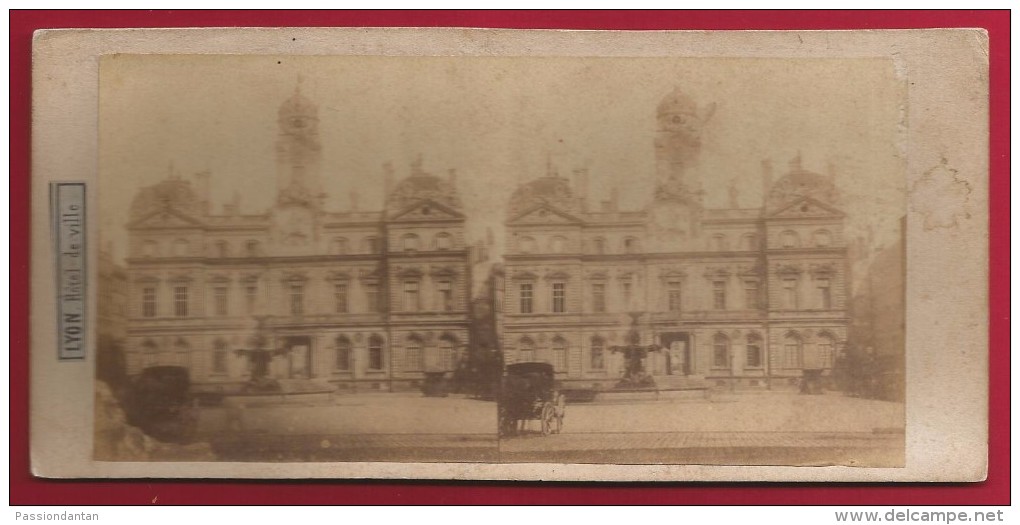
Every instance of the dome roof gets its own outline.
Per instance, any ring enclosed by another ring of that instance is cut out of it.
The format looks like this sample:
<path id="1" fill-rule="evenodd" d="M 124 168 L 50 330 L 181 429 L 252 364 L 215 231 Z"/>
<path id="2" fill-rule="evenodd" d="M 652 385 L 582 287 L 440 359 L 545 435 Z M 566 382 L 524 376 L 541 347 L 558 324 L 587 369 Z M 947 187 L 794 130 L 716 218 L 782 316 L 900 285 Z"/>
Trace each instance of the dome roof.
<path id="1" fill-rule="evenodd" d="M 391 212 L 400 212 L 420 201 L 429 200 L 439 203 L 457 211 L 461 211 L 461 203 L 455 185 L 449 181 L 433 175 L 426 173 L 415 167 L 412 171 L 412 175 L 400 181 L 387 197 L 386 208 Z"/>
<path id="2" fill-rule="evenodd" d="M 838 193 L 834 181 L 829 177 L 803 169 L 799 163 L 799 158 L 791 163 L 791 171 L 774 183 L 769 192 L 767 205 L 770 210 L 775 210 L 804 197 L 810 197 L 827 204 L 833 205 L 837 203 Z"/>
<path id="3" fill-rule="evenodd" d="M 175 175 L 156 184 L 142 188 L 132 201 L 130 215 L 132 220 L 144 217 L 157 210 L 174 209 L 182 212 L 188 215 L 197 216 L 202 214 L 202 207 L 199 197 L 192 188 L 190 182 L 182 180 Z"/>
<path id="4" fill-rule="evenodd" d="M 568 179 L 552 174 L 536 179 L 522 185 L 515 190 L 511 197 L 509 205 L 509 214 L 513 217 L 531 208 L 541 204 L 547 204 L 555 208 L 569 212 L 577 212 L 578 203 L 573 194 Z"/>
<path id="5" fill-rule="evenodd" d="M 671 93 L 664 97 L 658 106 L 657 111 L 658 115 L 675 114 L 697 114 L 697 106 L 692 98 L 687 95 L 678 88 L 675 88 Z"/>

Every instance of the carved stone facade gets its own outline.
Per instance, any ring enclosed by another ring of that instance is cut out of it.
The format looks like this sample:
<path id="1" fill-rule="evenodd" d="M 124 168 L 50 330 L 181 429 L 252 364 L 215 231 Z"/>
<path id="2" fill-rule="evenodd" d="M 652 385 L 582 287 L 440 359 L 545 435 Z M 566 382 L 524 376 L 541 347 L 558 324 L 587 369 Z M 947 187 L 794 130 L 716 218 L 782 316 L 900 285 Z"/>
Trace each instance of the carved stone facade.
<path id="1" fill-rule="evenodd" d="M 506 362 L 534 360 L 552 362 L 561 381 L 582 386 L 615 384 L 623 370 L 622 355 L 612 353 L 611 346 L 623 344 L 631 319 L 628 313 L 639 312 L 640 345 L 656 344 L 664 349 L 647 357 L 646 368 L 664 385 L 707 380 L 709 384 L 760 387 L 797 384 L 806 369 L 829 373 L 847 338 L 847 252 L 843 237 L 843 216 L 832 179 L 802 169 L 799 158 L 791 162 L 789 173 L 771 186 L 760 208 L 704 209 L 702 184 L 694 170 L 700 154 L 700 130 L 709 120 L 715 107 L 699 108 L 682 93 L 673 92 L 658 106 L 655 148 L 657 164 L 656 187 L 645 210 L 621 211 L 612 198 L 597 210 L 588 208 L 586 172 L 577 172 L 578 193 L 550 167 L 545 175 L 521 186 L 511 197 L 507 221 L 503 338 Z"/>
<path id="2" fill-rule="evenodd" d="M 172 170 L 164 181 L 139 191 L 130 210 L 127 268 L 128 323 L 126 351 L 128 373 L 137 373 L 146 366 L 168 364 L 188 366 L 194 383 L 237 384 L 249 378 L 248 363 L 234 351 L 246 347 L 259 317 L 266 317 L 277 348 L 290 350 L 273 361 L 270 374 L 279 378 L 312 378 L 336 383 L 340 388 L 393 389 L 416 387 L 427 371 L 452 371 L 467 350 L 471 268 L 464 233 L 465 221 L 453 177 L 440 178 L 423 171 L 420 160 L 389 195 L 383 211 L 326 212 L 319 177 L 320 145 L 316 105 L 298 92 L 280 107 L 277 143 L 277 196 L 273 207 L 262 214 L 242 214 L 236 201 L 225 205 L 222 213 L 212 213 L 208 194 L 209 174 L 199 174 L 197 187 Z"/>

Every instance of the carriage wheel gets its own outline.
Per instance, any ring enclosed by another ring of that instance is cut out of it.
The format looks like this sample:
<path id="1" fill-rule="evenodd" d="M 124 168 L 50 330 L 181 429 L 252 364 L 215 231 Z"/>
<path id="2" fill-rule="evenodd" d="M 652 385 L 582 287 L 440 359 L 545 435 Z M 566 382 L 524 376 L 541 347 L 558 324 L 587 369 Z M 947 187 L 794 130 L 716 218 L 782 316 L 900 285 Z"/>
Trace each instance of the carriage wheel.
<path id="1" fill-rule="evenodd" d="M 541 424 L 542 434 L 546 436 L 553 432 L 556 418 L 556 411 L 554 405 L 550 402 L 546 402 L 543 406 L 541 416 Z"/>
<path id="2" fill-rule="evenodd" d="M 500 407 L 499 412 L 499 432 L 500 436 L 509 436 L 514 434 L 516 430 L 516 420 L 509 415 L 509 411 L 505 407 Z"/>
<path id="3" fill-rule="evenodd" d="M 561 393 L 556 398 L 555 414 L 556 422 L 554 433 L 559 433 L 562 431 L 565 414 L 566 404 L 565 395 Z"/>

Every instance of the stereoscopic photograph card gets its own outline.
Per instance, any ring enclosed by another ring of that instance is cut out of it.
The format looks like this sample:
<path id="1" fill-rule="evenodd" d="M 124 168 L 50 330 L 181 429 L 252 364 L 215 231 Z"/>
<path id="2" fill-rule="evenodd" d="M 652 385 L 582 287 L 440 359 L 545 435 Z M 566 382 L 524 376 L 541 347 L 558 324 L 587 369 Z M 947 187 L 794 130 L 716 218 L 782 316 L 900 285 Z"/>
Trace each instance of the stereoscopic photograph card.
<path id="1" fill-rule="evenodd" d="M 394 478 L 602 481 L 977 481 L 987 467 L 987 39 L 975 30 L 803 32 L 603 32 L 421 29 L 279 29 L 69 30 L 37 33 L 33 72 L 31 439 L 33 473 L 45 477 Z"/>

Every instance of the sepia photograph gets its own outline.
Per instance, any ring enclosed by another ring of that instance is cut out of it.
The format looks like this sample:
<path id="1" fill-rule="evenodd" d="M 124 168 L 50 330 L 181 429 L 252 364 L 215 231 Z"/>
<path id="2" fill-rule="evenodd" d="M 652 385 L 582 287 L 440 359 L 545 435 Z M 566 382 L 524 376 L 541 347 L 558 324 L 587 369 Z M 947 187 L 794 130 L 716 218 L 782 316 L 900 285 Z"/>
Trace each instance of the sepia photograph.
<path id="1" fill-rule="evenodd" d="M 904 467 L 906 461 L 907 83 L 892 58 L 422 56 L 107 54 L 99 63 L 97 213 L 94 460 L 113 462 L 394 462 Z M 943 166 L 926 180 L 936 188 L 949 173 Z"/>

